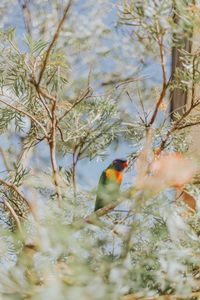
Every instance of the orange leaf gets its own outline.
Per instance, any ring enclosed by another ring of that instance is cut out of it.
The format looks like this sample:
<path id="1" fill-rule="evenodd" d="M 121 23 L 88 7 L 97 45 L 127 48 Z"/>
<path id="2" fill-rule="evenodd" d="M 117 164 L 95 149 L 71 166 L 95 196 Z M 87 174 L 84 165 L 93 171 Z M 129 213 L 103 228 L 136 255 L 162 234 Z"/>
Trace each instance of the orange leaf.
<path id="1" fill-rule="evenodd" d="M 181 191 L 181 193 L 179 197 L 177 199 L 178 202 L 179 200 L 184 202 L 188 207 L 191 210 L 189 211 L 195 212 L 197 210 L 197 206 L 196 199 L 190 194 L 186 191 Z"/>

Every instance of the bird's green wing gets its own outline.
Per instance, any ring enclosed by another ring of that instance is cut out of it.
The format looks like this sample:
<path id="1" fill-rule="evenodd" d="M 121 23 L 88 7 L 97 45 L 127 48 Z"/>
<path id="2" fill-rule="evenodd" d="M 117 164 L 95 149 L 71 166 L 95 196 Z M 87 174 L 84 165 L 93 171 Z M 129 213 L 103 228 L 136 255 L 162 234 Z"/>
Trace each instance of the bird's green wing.
<path id="1" fill-rule="evenodd" d="M 114 201 L 117 196 L 119 193 L 119 191 L 120 185 L 116 182 L 112 180 L 106 176 L 106 172 L 108 169 L 104 171 L 103 171 L 98 184 L 97 194 L 95 206 L 95 211 L 103 207 L 109 203 L 109 202 Z"/>
<path id="2" fill-rule="evenodd" d="M 97 195 L 95 205 L 95 209 L 94 209 L 95 211 L 103 207 L 104 205 L 104 201 L 102 195 L 102 191 L 105 186 L 106 186 L 106 182 L 107 180 L 105 171 L 104 170 L 100 177 L 97 190 Z"/>

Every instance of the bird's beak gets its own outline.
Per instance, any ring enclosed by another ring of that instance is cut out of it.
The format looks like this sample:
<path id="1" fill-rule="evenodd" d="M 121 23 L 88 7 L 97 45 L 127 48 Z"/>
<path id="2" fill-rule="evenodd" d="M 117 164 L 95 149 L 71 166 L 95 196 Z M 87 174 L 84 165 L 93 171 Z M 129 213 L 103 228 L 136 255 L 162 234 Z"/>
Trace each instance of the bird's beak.
<path id="1" fill-rule="evenodd" d="M 127 168 L 129 164 L 127 160 L 126 162 L 123 163 L 124 168 Z"/>

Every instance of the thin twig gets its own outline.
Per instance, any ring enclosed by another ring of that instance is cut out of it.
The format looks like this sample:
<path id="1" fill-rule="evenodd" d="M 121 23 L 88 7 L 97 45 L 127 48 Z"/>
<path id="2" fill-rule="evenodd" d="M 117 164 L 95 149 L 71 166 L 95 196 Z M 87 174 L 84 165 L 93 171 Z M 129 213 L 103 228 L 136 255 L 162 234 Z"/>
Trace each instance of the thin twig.
<path id="1" fill-rule="evenodd" d="M 19 206 L 18 203 L 14 200 L 16 199 L 14 199 L 6 192 L 1 191 L 1 192 L 9 201 L 10 202 L 15 206 L 18 212 L 18 216 L 24 219 L 26 219 L 26 217 L 24 212 L 21 208 L 19 203 Z"/>
<path id="2" fill-rule="evenodd" d="M 21 235 L 22 237 L 23 235 L 23 231 L 21 226 L 21 222 L 20 222 L 19 218 L 12 207 L 9 203 L 8 201 L 4 200 L 4 204 L 10 212 L 14 219 L 16 223 L 18 229 Z"/>
<path id="3" fill-rule="evenodd" d="M 165 138 L 161 143 L 160 147 L 159 147 L 161 152 L 165 147 L 166 144 L 168 140 L 172 134 L 173 133 L 178 130 L 184 129 L 184 128 L 193 126 L 198 125 L 200 124 L 200 121 L 195 122 L 181 125 L 179 125 L 191 112 L 193 109 L 197 107 L 200 103 L 200 102 L 198 99 L 196 102 L 192 104 L 186 112 L 175 122 L 171 128 L 167 133 Z"/>
<path id="4" fill-rule="evenodd" d="M 151 126 L 154 122 L 156 118 L 159 108 L 166 94 L 166 91 L 169 84 L 169 80 L 167 84 L 167 82 L 165 66 L 164 53 L 163 37 L 161 37 L 159 43 L 159 47 L 161 63 L 162 72 L 163 76 L 163 80 L 162 89 L 158 100 L 157 101 L 153 114 L 149 122 L 148 126 Z"/>
<path id="5" fill-rule="evenodd" d="M 26 111 L 25 111 L 20 108 L 16 107 L 16 106 L 9 103 L 2 99 L 0 99 L 0 102 L 15 110 L 16 111 L 17 111 L 22 114 L 26 115 L 28 117 L 42 129 L 45 135 L 46 138 L 48 135 L 45 128 L 44 127 L 35 117 Z"/>
<path id="6" fill-rule="evenodd" d="M 56 127 L 57 123 L 56 114 L 56 102 L 54 102 L 52 106 L 52 112 L 51 110 L 52 118 L 51 137 L 50 136 L 49 143 L 50 155 L 52 168 L 53 176 L 53 181 L 55 186 L 57 198 L 58 198 L 59 205 L 61 205 L 61 193 L 60 189 L 59 180 L 58 169 L 56 159 Z"/>
<path id="7" fill-rule="evenodd" d="M 56 102 L 57 98 L 56 100 L 56 97 L 51 94 L 49 94 L 49 92 L 44 87 L 38 86 L 36 82 L 34 80 L 30 80 L 30 84 L 31 82 L 35 87 L 38 93 L 39 94 L 40 94 L 45 98 L 53 102 Z"/>
<path id="8" fill-rule="evenodd" d="M 193 59 L 192 64 L 193 68 L 192 73 L 192 84 L 191 99 L 191 107 L 194 103 L 195 93 L 195 76 L 196 72 L 195 67 L 196 56 L 194 56 Z"/>
<path id="9" fill-rule="evenodd" d="M 15 191 L 18 196 L 26 203 L 29 208 L 29 209 L 35 219 L 35 214 L 32 208 L 32 206 L 30 202 L 21 192 L 18 188 L 17 186 L 12 183 L 9 182 L 2 179 L 0 179 L 0 185 L 3 185 L 7 187 L 13 189 L 11 190 Z"/>
<path id="10" fill-rule="evenodd" d="M 78 99 L 72 106 L 69 110 L 65 111 L 65 113 L 58 119 L 58 123 L 73 109 L 87 97 L 87 98 L 91 96 L 92 95 L 92 91 L 91 88 L 88 87 L 84 93 L 79 97 L 81 98 L 78 98 Z"/>
<path id="11" fill-rule="evenodd" d="M 129 189 L 121 194 L 121 195 L 116 201 L 112 202 L 100 209 L 94 212 L 87 216 L 84 220 L 84 222 L 91 224 L 95 223 L 98 218 L 103 216 L 107 214 L 112 211 L 112 210 L 126 199 L 129 198 L 134 197 L 138 191 L 134 188 L 131 188 Z"/>
<path id="12" fill-rule="evenodd" d="M 179 130 L 184 129 L 188 127 L 197 126 L 195 125 L 200 125 L 200 121 L 196 121 L 196 122 L 185 124 L 176 128 L 176 130 Z"/>
<path id="13" fill-rule="evenodd" d="M 62 142 L 65 142 L 64 136 L 61 128 L 57 123 L 57 128 L 60 134 L 60 135 Z"/>
<path id="14" fill-rule="evenodd" d="M 61 29 L 66 18 L 69 10 L 71 6 L 72 2 L 72 0 L 69 0 L 69 1 L 65 9 L 64 10 L 63 16 L 60 21 L 57 28 L 55 33 L 54 34 L 53 38 L 46 52 L 46 53 L 42 67 L 40 71 L 38 80 L 37 85 L 39 86 L 43 76 L 44 72 L 46 68 L 49 56 L 52 49 L 59 36 Z"/>
<path id="15" fill-rule="evenodd" d="M 24 155 L 26 150 L 30 150 L 32 148 L 36 146 L 45 139 L 47 138 L 44 136 L 40 138 L 37 138 L 37 142 L 33 141 L 30 145 L 23 147 L 22 148 L 18 156 L 17 163 L 18 164 L 20 164 L 21 160 L 22 162 L 23 156 Z"/>
<path id="16" fill-rule="evenodd" d="M 123 85 L 135 82 L 142 81 L 149 78 L 148 77 L 147 75 L 146 77 L 132 78 L 127 79 L 119 83 L 115 86 L 116 89 Z"/>
<path id="17" fill-rule="evenodd" d="M 51 120 L 52 115 L 51 117 L 51 112 L 48 106 L 45 102 L 41 94 L 39 92 L 38 95 L 40 101 L 47 112 L 48 115 Z"/>
<path id="18" fill-rule="evenodd" d="M 73 188 L 74 198 L 75 200 L 77 195 L 76 182 L 76 167 L 78 160 L 78 154 L 76 153 L 79 148 L 80 147 L 75 146 L 73 153 L 72 162 L 72 176 Z"/>
<path id="19" fill-rule="evenodd" d="M 135 106 L 136 112 L 143 125 L 147 126 L 146 121 L 144 116 L 144 119 L 142 118 L 139 111 L 138 110 L 136 104 Z M 126 93 L 132 104 L 133 103 L 134 103 L 128 91 L 126 91 Z"/>

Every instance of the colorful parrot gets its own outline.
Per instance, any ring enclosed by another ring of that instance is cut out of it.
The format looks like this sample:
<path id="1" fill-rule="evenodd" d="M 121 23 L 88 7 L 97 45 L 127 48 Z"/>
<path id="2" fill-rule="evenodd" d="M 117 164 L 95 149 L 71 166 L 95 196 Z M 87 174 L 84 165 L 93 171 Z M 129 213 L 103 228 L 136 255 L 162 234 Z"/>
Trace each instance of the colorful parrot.
<path id="1" fill-rule="evenodd" d="M 98 185 L 95 207 L 94 211 L 95 211 L 103 207 L 109 203 L 113 201 L 118 197 L 120 190 L 120 186 L 122 181 L 124 169 L 128 167 L 128 161 L 123 159 L 115 159 L 103 172 L 100 177 Z"/>

